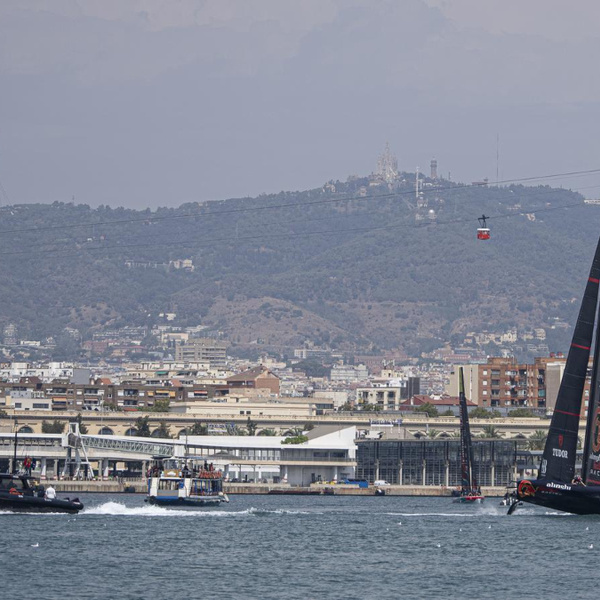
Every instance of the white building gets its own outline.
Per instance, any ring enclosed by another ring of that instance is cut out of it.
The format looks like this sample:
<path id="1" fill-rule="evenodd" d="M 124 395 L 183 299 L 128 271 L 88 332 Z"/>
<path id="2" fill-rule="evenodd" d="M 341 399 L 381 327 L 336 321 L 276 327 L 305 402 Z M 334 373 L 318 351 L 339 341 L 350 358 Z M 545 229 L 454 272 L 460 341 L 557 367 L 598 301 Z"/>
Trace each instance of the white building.
<path id="1" fill-rule="evenodd" d="M 285 436 L 188 436 L 187 441 L 190 453 L 203 456 L 217 468 L 223 470 L 228 480 L 286 482 L 294 486 L 307 486 L 318 481 L 339 481 L 354 476 L 356 462 L 356 427 L 346 427 L 324 426 L 305 433 L 309 441 L 299 444 L 284 444 Z"/>

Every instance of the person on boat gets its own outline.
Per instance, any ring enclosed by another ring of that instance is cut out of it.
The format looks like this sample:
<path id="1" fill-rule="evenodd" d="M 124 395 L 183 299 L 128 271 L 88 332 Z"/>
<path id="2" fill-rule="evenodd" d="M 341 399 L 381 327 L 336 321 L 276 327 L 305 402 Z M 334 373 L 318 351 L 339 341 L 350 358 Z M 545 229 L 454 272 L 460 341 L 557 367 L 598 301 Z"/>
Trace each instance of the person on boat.
<path id="1" fill-rule="evenodd" d="M 56 492 L 52 485 L 50 485 L 46 488 L 45 493 L 45 495 L 46 499 L 53 500 L 56 498 Z"/>
<path id="2" fill-rule="evenodd" d="M 579 475 L 577 475 L 573 478 L 572 483 L 573 485 L 577 485 L 584 486 L 585 484 L 581 476 Z"/>
<path id="3" fill-rule="evenodd" d="M 185 464 L 182 470 L 182 474 L 184 478 L 189 478 L 190 476 L 190 472 L 189 468 L 187 464 Z"/>

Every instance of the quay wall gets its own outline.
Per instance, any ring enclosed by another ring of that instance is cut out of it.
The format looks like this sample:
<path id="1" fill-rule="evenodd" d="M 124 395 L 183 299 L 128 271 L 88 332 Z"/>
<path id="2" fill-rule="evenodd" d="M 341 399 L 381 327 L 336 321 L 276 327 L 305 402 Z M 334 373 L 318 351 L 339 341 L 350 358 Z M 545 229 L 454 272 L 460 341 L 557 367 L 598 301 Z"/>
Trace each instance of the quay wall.
<path id="1" fill-rule="evenodd" d="M 311 492 L 331 493 L 333 490 L 333 495 L 372 496 L 377 488 L 371 485 L 367 488 L 361 488 L 351 485 L 315 485 L 301 488 L 278 484 L 244 483 L 224 483 L 224 491 L 229 495 L 260 495 L 267 494 L 273 490 L 291 494 L 295 492 L 302 494 L 307 494 Z M 60 493 L 122 493 L 127 492 L 145 494 L 147 489 L 146 481 L 142 479 L 136 480 L 126 480 L 92 481 L 50 480 L 42 482 L 45 486 L 51 485 Z M 451 496 L 451 489 L 439 486 L 405 486 L 394 485 L 382 487 L 388 496 Z M 506 493 L 506 488 L 492 487 L 484 487 L 481 492 L 488 497 L 502 496 Z"/>

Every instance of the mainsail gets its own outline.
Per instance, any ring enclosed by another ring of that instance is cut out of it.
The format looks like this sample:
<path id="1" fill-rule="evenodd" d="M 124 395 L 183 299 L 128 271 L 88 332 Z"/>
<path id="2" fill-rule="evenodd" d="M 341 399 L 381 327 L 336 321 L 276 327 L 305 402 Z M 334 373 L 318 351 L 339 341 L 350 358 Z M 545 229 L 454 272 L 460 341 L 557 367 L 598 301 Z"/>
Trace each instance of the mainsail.
<path id="1" fill-rule="evenodd" d="M 599 240 L 590 272 L 568 355 L 539 471 L 538 478 L 570 483 L 574 476 L 581 405 L 593 336 L 600 278 L 600 242 Z"/>
<path id="2" fill-rule="evenodd" d="M 463 367 L 459 367 L 459 399 L 461 434 L 460 442 L 461 460 L 461 487 L 463 494 L 467 493 L 469 494 L 476 490 L 478 486 L 476 479 L 473 474 L 473 452 L 466 398 L 464 387 L 464 378 Z"/>
<path id="3" fill-rule="evenodd" d="M 598 375 L 598 364 L 600 357 L 600 308 L 599 306 L 596 323 L 596 336 L 594 348 L 594 356 L 587 417 L 586 432 L 582 464 L 582 478 L 586 485 L 600 485 L 600 381 Z"/>

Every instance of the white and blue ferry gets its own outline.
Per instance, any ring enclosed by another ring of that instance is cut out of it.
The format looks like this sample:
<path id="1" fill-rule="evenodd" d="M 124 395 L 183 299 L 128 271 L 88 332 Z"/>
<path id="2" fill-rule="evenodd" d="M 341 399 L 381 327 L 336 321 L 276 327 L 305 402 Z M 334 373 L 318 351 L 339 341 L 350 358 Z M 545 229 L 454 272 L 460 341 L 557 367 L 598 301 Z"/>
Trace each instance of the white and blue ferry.
<path id="1" fill-rule="evenodd" d="M 185 459 L 171 458 L 154 460 L 148 472 L 148 492 L 145 501 L 149 503 L 164 506 L 186 506 L 190 507 L 213 506 L 230 501 L 223 491 L 223 474 L 205 461 L 199 461 L 192 459 Z"/>

